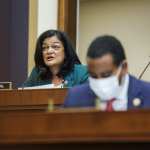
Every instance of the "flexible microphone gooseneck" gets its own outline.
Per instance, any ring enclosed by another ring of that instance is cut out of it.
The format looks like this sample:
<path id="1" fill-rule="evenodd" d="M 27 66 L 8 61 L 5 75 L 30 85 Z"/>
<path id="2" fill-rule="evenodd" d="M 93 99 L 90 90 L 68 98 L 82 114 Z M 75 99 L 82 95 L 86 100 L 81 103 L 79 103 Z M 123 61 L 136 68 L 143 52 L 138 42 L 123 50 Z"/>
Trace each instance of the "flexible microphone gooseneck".
<path id="1" fill-rule="evenodd" d="M 141 79 L 145 72 L 148 68 L 150 64 L 150 60 L 144 69 L 139 76 L 139 79 Z"/>

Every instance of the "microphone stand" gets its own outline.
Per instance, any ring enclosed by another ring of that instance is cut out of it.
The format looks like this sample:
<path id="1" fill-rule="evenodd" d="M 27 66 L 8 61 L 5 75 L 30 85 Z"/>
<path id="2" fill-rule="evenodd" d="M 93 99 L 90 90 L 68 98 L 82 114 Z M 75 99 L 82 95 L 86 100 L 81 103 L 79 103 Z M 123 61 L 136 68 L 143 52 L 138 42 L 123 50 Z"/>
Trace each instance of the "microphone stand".
<path id="1" fill-rule="evenodd" d="M 139 77 L 140 80 L 147 69 L 150 64 L 150 60 L 142 72 Z"/>

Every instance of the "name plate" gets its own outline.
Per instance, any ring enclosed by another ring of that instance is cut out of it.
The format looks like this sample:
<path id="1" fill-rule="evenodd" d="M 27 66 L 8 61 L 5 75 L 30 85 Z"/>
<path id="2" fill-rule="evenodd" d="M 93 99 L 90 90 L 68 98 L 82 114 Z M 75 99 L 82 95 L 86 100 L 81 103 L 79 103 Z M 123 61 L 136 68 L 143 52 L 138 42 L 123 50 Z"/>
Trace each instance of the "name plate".
<path id="1" fill-rule="evenodd" d="M 12 82 L 0 82 L 0 90 L 8 89 L 12 89 Z"/>

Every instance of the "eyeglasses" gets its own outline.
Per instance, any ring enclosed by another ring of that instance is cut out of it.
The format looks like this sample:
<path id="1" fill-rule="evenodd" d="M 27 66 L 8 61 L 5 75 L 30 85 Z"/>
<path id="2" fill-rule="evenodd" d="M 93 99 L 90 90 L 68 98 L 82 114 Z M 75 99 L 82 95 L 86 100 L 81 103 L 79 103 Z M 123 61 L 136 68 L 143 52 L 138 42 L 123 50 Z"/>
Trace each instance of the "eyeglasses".
<path id="1" fill-rule="evenodd" d="M 54 44 L 52 45 L 44 45 L 42 46 L 42 50 L 45 51 L 49 50 L 50 48 L 56 51 L 60 50 L 61 48 L 62 50 L 62 45 L 58 44 Z"/>

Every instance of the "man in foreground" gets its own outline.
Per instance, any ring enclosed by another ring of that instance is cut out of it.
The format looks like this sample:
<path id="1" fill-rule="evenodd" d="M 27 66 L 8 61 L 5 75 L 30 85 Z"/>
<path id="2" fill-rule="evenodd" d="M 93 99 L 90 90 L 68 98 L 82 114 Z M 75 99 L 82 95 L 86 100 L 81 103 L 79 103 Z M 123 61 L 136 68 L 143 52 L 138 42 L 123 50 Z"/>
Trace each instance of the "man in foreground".
<path id="1" fill-rule="evenodd" d="M 123 111 L 134 108 L 150 108 L 150 83 L 143 81 L 137 79 L 128 73 L 128 67 L 125 54 L 124 49 L 119 40 L 112 36 L 102 36 L 96 38 L 91 44 L 88 49 L 87 56 L 87 61 L 88 69 L 90 77 L 88 82 L 82 85 L 71 88 L 69 91 L 64 104 L 64 107 L 87 107 L 96 106 L 100 108 L 98 109 L 109 111 Z"/>

